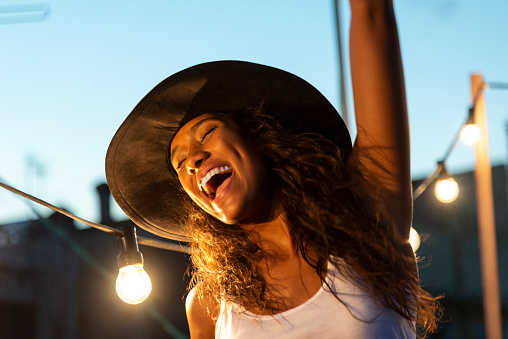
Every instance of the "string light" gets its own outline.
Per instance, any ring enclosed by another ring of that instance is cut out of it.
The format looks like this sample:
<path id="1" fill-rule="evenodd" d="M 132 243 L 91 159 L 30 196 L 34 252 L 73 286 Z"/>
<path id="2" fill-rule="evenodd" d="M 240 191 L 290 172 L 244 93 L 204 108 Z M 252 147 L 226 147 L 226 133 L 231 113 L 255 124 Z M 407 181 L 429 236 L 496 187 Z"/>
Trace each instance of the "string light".
<path id="1" fill-rule="evenodd" d="M 151 281 L 142 264 L 130 265 L 120 268 L 116 283 L 116 291 L 121 300 L 130 304 L 139 304 L 146 300 L 150 294 L 152 288 Z"/>
<path id="2" fill-rule="evenodd" d="M 477 124 L 475 124 L 474 115 L 474 109 L 470 108 L 469 112 L 469 116 L 467 121 L 463 128 L 461 130 L 460 135 L 460 139 L 467 145 L 471 146 L 477 143 L 480 137 L 481 132 Z"/>
<path id="3" fill-rule="evenodd" d="M 416 252 L 418 249 L 420 245 L 421 241 L 420 237 L 417 231 L 413 228 L 411 228 L 410 231 L 409 242 L 413 250 L 413 252 Z"/>
<path id="4" fill-rule="evenodd" d="M 152 287 L 151 282 L 149 277 L 143 268 L 143 256 L 139 251 L 137 241 L 135 226 L 128 226 L 123 229 L 123 235 L 117 237 L 120 252 L 117 258 L 119 269 L 119 274 L 116 283 L 116 291 L 121 300 L 130 304 L 138 304 L 146 300 L 150 294 Z"/>
<path id="5" fill-rule="evenodd" d="M 436 198 L 440 201 L 444 203 L 450 203 L 456 200 L 458 196 L 459 192 L 458 184 L 456 182 L 452 177 L 445 179 L 441 179 L 436 182 L 435 188 L 435 192 Z"/>
<path id="6" fill-rule="evenodd" d="M 458 196 L 459 192 L 459 188 L 456 182 L 447 172 L 444 166 L 444 162 L 440 162 L 441 170 L 439 178 L 436 182 L 435 187 L 435 195 L 437 199 L 441 202 L 446 203 L 450 203 L 456 200 Z"/>
<path id="7" fill-rule="evenodd" d="M 475 124 L 469 124 L 464 126 L 461 132 L 460 136 L 462 141 L 467 145 L 471 146 L 477 143 L 479 139 L 480 135 L 480 131 L 479 127 Z"/>
<path id="8" fill-rule="evenodd" d="M 459 191 L 458 185 L 454 179 L 447 174 L 444 168 L 444 162 L 450 155 L 459 139 L 468 145 L 474 145 L 479 139 L 481 132 L 479 128 L 475 123 L 474 116 L 474 105 L 479 95 L 478 93 L 476 94 L 473 106 L 468 110 L 468 117 L 465 123 L 461 127 L 449 146 L 444 156 L 433 173 L 428 176 L 413 192 L 413 201 L 415 201 L 428 187 L 439 175 L 439 180 L 436 181 L 434 194 L 438 200 L 444 203 L 449 203 L 454 201 L 458 197 Z"/>

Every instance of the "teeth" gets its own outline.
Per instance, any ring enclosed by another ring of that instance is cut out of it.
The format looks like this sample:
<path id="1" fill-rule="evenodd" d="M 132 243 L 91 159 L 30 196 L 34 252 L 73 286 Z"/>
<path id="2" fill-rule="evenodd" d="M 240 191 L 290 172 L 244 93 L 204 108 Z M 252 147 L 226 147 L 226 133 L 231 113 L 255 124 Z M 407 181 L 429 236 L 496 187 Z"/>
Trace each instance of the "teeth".
<path id="1" fill-rule="evenodd" d="M 216 174 L 223 173 L 231 169 L 230 168 L 229 166 L 220 166 L 222 167 L 217 167 L 210 170 L 203 178 L 199 186 L 199 188 L 202 192 L 203 191 L 206 184 L 211 178 L 213 176 Z"/>

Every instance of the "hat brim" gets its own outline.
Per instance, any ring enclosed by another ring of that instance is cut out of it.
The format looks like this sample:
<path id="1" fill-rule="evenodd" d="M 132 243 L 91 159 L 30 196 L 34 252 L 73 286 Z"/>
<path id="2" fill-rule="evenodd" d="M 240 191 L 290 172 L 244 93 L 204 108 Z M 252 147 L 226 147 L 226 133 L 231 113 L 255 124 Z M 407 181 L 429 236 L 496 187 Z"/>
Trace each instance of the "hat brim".
<path id="1" fill-rule="evenodd" d="M 145 96 L 133 110 L 117 131 L 108 149 L 106 157 L 106 177 L 113 197 L 128 217 L 141 227 L 159 236 L 178 241 L 190 241 L 182 231 L 181 221 L 184 213 L 182 203 L 182 190 L 177 177 L 172 173 L 167 158 L 171 140 L 181 125 L 195 117 L 208 112 L 239 109 L 262 102 L 268 105 L 273 102 L 284 102 L 284 112 L 291 112 L 291 119 L 298 119 L 305 128 L 305 132 L 314 132 L 322 134 L 340 147 L 346 155 L 351 149 L 351 140 L 345 124 L 336 110 L 322 94 L 306 81 L 290 73 L 272 67 L 241 61 L 217 61 L 193 66 L 166 78 Z"/>

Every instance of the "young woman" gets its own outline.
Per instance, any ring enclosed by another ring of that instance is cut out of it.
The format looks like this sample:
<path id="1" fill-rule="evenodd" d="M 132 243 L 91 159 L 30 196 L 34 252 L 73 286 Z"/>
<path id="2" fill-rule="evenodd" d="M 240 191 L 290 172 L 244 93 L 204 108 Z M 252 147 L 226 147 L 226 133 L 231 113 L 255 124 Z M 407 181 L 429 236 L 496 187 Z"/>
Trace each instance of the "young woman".
<path id="1" fill-rule="evenodd" d="M 192 67 L 169 77 L 151 91 L 138 105 L 117 132 L 108 150 L 106 172 L 113 196 L 131 219 L 145 229 L 168 238 L 192 242 L 193 285 L 187 298 L 187 314 L 192 338 L 408 338 L 415 337 L 415 322 L 425 332 L 435 330 L 437 302 L 419 287 L 415 258 L 408 241 L 412 217 L 412 203 L 409 161 L 409 136 L 403 74 L 393 7 L 390 0 L 351 0 L 351 62 L 357 129 L 357 136 L 353 148 L 345 126 L 332 105 L 312 86 L 292 74 L 266 66 L 236 61 L 213 62 Z"/>

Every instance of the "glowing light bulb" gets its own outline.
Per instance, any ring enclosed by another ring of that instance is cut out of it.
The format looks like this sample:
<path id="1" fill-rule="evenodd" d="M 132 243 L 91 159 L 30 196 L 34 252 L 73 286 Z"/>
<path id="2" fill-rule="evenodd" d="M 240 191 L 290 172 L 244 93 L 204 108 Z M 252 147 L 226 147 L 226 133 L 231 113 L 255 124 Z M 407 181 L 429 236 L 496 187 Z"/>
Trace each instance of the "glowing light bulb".
<path id="1" fill-rule="evenodd" d="M 410 231 L 409 241 L 413 250 L 413 252 L 416 252 L 418 249 L 420 245 L 421 241 L 420 237 L 417 231 L 413 228 L 411 228 Z"/>
<path id="2" fill-rule="evenodd" d="M 150 294 L 152 287 L 150 279 L 144 269 L 142 264 L 134 264 L 136 265 L 131 265 L 120 268 L 116 283 L 116 291 L 121 300 L 130 304 L 138 304 L 146 300 Z"/>
<path id="3" fill-rule="evenodd" d="M 450 177 L 438 180 L 435 185 L 435 195 L 438 200 L 444 203 L 450 203 L 456 200 L 459 193 L 459 189 L 458 185 L 454 179 Z"/>
<path id="4" fill-rule="evenodd" d="M 480 130 L 477 124 L 466 124 L 462 129 L 460 133 L 460 139 L 467 145 L 473 145 L 477 143 L 480 137 Z"/>

